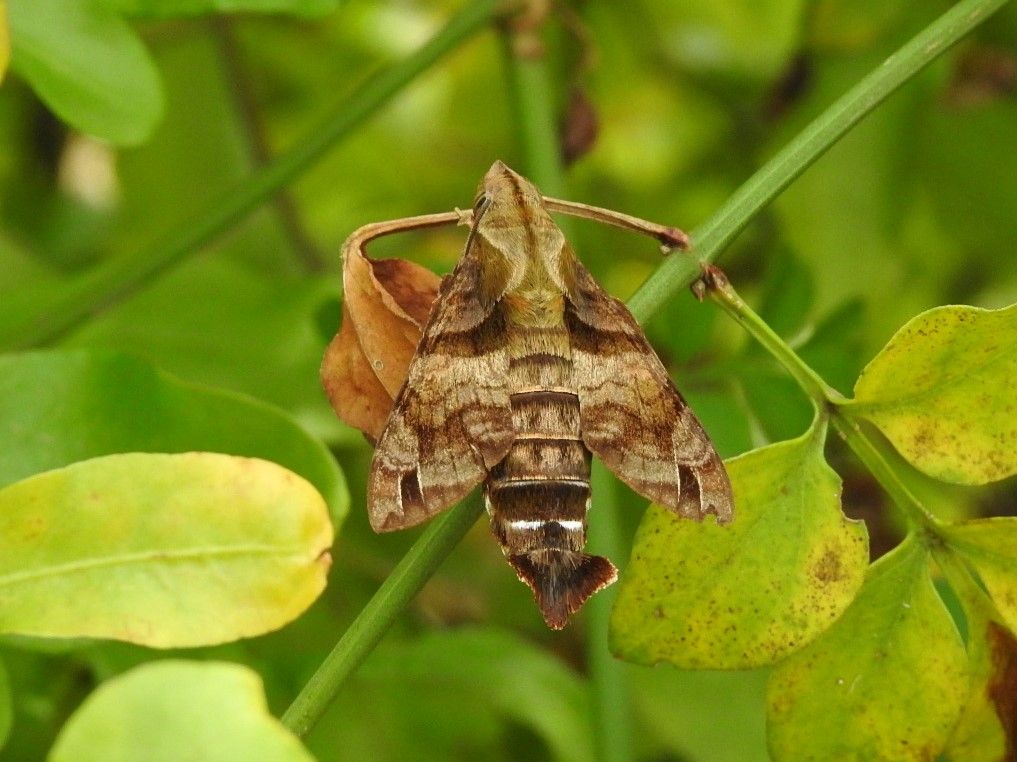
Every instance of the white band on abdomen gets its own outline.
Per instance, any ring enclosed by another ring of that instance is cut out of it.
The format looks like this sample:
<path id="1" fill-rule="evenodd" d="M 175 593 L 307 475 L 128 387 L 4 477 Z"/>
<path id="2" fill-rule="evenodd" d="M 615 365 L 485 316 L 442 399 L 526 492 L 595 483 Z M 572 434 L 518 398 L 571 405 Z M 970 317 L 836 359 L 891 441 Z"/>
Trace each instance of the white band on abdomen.
<path id="1" fill-rule="evenodd" d="M 543 520 L 521 519 L 516 519 L 507 522 L 508 526 L 514 529 L 532 531 L 542 528 L 546 523 L 557 523 L 564 529 L 568 531 L 578 531 L 583 529 L 583 520 L 561 520 L 553 519 Z"/>

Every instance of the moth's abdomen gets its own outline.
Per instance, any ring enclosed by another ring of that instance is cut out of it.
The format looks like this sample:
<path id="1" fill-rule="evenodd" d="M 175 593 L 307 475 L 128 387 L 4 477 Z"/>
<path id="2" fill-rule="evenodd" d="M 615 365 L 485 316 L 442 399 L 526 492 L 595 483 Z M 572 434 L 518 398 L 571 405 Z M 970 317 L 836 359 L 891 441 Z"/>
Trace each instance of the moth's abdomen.
<path id="1" fill-rule="evenodd" d="M 590 497 L 589 477 L 591 456 L 579 436 L 579 402 L 577 396 L 568 392 L 542 390 L 517 393 L 510 396 L 517 438 L 505 458 L 492 469 L 487 482 L 486 491 L 493 530 L 508 555 L 547 549 L 580 551 L 585 543 L 585 519 Z"/>
<path id="2" fill-rule="evenodd" d="M 617 572 L 607 559 L 582 553 L 586 537 L 586 515 L 590 505 L 590 453 L 579 437 L 579 397 L 568 391 L 542 389 L 511 394 L 511 400 L 516 439 L 505 458 L 492 469 L 486 484 L 486 496 L 492 527 L 508 560 L 522 580 L 531 587 L 547 625 L 559 630 L 590 595 L 615 580 Z"/>

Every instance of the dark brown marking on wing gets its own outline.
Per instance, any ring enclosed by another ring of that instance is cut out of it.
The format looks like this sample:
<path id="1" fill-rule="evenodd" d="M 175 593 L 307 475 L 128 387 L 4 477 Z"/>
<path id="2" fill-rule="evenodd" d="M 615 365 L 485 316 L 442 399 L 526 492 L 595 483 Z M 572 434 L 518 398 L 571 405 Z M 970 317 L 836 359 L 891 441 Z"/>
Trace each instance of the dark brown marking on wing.
<path id="1" fill-rule="evenodd" d="M 536 352 L 534 353 L 510 358 L 509 364 L 510 368 L 515 368 L 520 366 L 556 364 L 570 366 L 571 364 L 568 358 L 565 358 L 550 352 Z"/>
<path id="2" fill-rule="evenodd" d="M 679 510 L 683 513 L 699 513 L 701 510 L 701 498 L 699 482 L 699 478 L 693 469 L 684 465 L 678 465 L 679 483 L 679 506 L 688 506 L 688 508 Z"/>
<path id="3" fill-rule="evenodd" d="M 414 470 L 403 473 L 400 479 L 400 493 L 404 510 L 420 510 L 424 509 L 424 503 L 419 480 L 419 473 L 417 469 L 412 469 Z"/>

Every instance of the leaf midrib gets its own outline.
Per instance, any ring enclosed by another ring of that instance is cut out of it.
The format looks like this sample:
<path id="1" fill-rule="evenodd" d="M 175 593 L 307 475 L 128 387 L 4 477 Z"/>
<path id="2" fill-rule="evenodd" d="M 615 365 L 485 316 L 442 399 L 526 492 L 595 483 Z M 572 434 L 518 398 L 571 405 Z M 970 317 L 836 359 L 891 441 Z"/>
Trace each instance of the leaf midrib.
<path id="1" fill-rule="evenodd" d="M 307 554 L 296 549 L 288 549 L 266 544 L 252 544 L 240 546 L 215 546 L 170 550 L 155 550 L 137 551 L 120 555 L 86 559 L 8 574 L 0 575 L 0 588 L 51 577 L 88 572 L 97 569 L 151 563 L 173 562 L 244 556 L 270 556 L 274 555 L 300 557 Z"/>

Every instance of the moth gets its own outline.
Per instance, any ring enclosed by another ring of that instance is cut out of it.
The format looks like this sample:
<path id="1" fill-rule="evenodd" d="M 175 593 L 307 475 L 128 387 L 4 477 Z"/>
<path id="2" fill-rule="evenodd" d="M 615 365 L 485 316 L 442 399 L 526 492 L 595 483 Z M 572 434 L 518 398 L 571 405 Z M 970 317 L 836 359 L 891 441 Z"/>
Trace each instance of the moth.
<path id="1" fill-rule="evenodd" d="M 535 186 L 502 163 L 495 162 L 481 182 L 465 250 L 453 272 L 444 279 L 373 456 L 367 492 L 370 521 L 375 531 L 392 531 L 420 524 L 453 504 L 482 482 L 491 527 L 510 566 L 532 590 L 547 626 L 559 630 L 592 594 L 617 580 L 617 569 L 608 559 L 584 553 L 588 513 L 591 506 L 590 467 L 594 455 L 639 494 L 693 520 L 712 514 L 720 523 L 731 520 L 733 506 L 730 485 L 722 461 L 626 306 L 605 292 L 581 264 L 548 209 L 598 218 L 682 244 L 684 234 L 602 209 L 544 198 Z"/>

